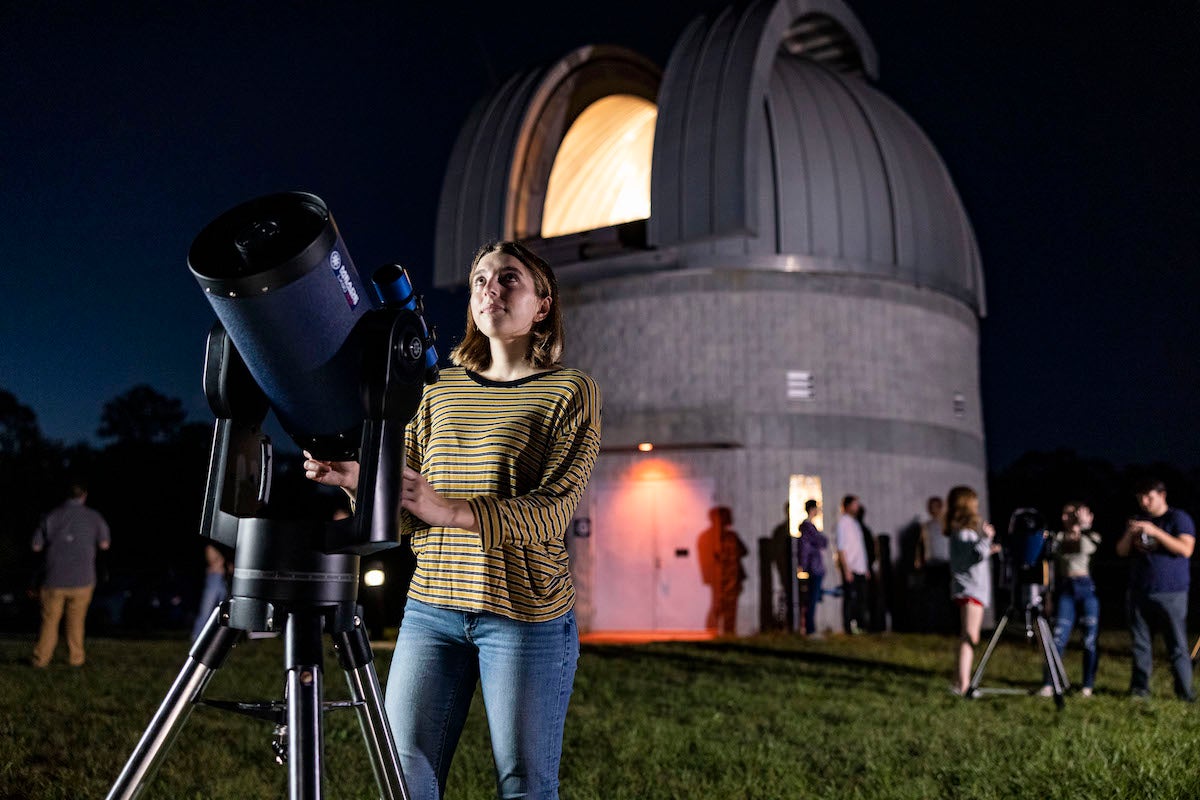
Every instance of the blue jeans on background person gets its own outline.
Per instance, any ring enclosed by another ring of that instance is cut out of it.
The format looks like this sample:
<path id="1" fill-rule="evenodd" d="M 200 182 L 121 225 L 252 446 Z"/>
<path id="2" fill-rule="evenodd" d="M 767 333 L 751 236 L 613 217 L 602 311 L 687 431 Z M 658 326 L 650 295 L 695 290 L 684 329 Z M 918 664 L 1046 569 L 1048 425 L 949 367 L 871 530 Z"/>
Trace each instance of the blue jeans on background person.
<path id="1" fill-rule="evenodd" d="M 1070 578 L 1060 583 L 1056 601 L 1056 615 L 1053 628 L 1053 641 L 1061 658 L 1064 654 L 1071 633 L 1078 620 L 1083 637 L 1083 663 L 1082 686 L 1090 689 L 1094 687 L 1098 661 L 1099 600 L 1095 591 L 1095 585 L 1092 577 L 1083 576 Z M 1048 685 L 1052 682 L 1047 670 L 1044 674 L 1044 683 Z"/>
<path id="2" fill-rule="evenodd" d="M 1152 665 L 1152 631 L 1157 630 L 1162 632 L 1173 674 L 1176 695 L 1183 699 L 1192 699 L 1192 664 L 1187 645 L 1186 622 L 1188 591 L 1146 594 L 1132 589 L 1129 594 L 1129 610 L 1133 660 L 1130 693 L 1141 696 L 1149 696 Z"/>
<path id="3" fill-rule="evenodd" d="M 202 631 L 213 611 L 225 598 L 227 589 L 224 573 L 206 572 L 204 584 L 192 630 L 192 640 L 196 639 Z"/>
<path id="4" fill-rule="evenodd" d="M 444 795 L 448 772 L 477 684 L 481 685 L 496 771 L 498 797 L 557 800 L 564 725 L 579 653 L 579 639 L 573 610 L 547 623 L 518 622 L 495 614 L 451 610 L 408 599 L 388 675 L 384 705 L 394 736 L 406 782 L 413 800 L 436 800 Z"/>
<path id="5" fill-rule="evenodd" d="M 817 633 L 815 619 L 816 607 L 822 600 L 822 583 L 824 575 L 820 574 L 809 573 L 808 582 L 808 593 L 806 606 L 804 611 L 805 633 L 810 636 Z"/>

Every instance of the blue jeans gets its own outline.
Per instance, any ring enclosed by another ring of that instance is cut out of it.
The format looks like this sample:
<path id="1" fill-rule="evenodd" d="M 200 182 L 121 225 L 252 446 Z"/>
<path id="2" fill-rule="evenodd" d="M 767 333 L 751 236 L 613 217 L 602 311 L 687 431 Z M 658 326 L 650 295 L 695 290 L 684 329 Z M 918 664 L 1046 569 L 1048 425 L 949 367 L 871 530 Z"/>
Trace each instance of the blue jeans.
<path id="1" fill-rule="evenodd" d="M 1053 640 L 1060 657 L 1064 655 L 1071 632 L 1078 620 L 1083 636 L 1083 664 L 1082 687 L 1094 688 L 1098 659 L 1099 601 L 1095 591 L 1095 584 L 1090 576 L 1068 578 L 1059 585 L 1059 591 L 1056 601 L 1056 616 L 1053 628 Z M 1050 684 L 1050 677 L 1048 671 L 1044 675 L 1044 683 Z"/>
<path id="2" fill-rule="evenodd" d="M 384 703 L 412 800 L 435 800 L 444 796 L 448 772 L 477 684 L 481 684 L 496 771 L 498 797 L 556 800 L 565 720 L 579 653 L 579 640 L 573 611 L 544 623 L 519 622 L 493 614 L 450 610 L 408 599 L 388 677 Z"/>
<path id="3" fill-rule="evenodd" d="M 225 598 L 226 592 L 226 585 L 224 573 L 205 572 L 205 580 L 192 631 L 193 640 L 197 638 L 202 631 L 212 612 Z"/>
<path id="4" fill-rule="evenodd" d="M 810 573 L 808 580 L 808 594 L 806 606 L 804 611 L 805 633 L 811 635 L 816 633 L 815 617 L 817 604 L 822 601 L 822 590 L 823 574 Z"/>
<path id="5" fill-rule="evenodd" d="M 1148 594 L 1134 590 L 1129 593 L 1129 607 L 1133 662 L 1130 690 L 1132 694 L 1149 695 L 1152 666 L 1152 630 L 1161 630 L 1173 673 L 1175 693 L 1179 698 L 1192 698 L 1192 667 L 1186 636 L 1187 591 Z"/>

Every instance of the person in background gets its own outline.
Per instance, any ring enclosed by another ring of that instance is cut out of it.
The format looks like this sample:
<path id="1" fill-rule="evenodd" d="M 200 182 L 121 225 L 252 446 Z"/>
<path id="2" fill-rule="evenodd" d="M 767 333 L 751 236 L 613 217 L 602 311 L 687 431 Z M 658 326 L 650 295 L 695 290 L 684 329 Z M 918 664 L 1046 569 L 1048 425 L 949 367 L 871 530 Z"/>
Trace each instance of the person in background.
<path id="1" fill-rule="evenodd" d="M 918 630 L 942 632 L 951 632 L 959 627 L 958 612 L 949 599 L 951 592 L 949 538 L 945 534 L 945 498 L 931 495 L 926 502 L 927 515 L 920 523 L 920 542 L 917 549 L 915 566 L 920 577 L 920 594 Z"/>
<path id="2" fill-rule="evenodd" d="M 945 513 L 944 499 L 939 496 L 933 496 L 927 499 L 927 517 L 920 522 L 920 542 L 915 554 L 914 568 L 918 570 L 928 569 L 931 565 L 946 565 L 949 561 L 949 539 L 944 535 Z"/>
<path id="3" fill-rule="evenodd" d="M 957 653 L 956 679 L 952 690 L 955 694 L 965 696 L 970 688 L 974 651 L 979 642 L 984 611 L 991 604 L 992 588 L 990 556 L 999 549 L 993 542 L 995 532 L 992 525 L 981 520 L 977 493 L 967 485 L 952 488 L 947 499 L 947 521 L 944 534 L 948 537 L 952 582 L 951 595 L 960 612 L 960 640 Z"/>
<path id="4" fill-rule="evenodd" d="M 869 565 L 863 530 L 857 518 L 860 501 L 855 495 L 846 495 L 842 502 L 842 513 L 838 520 L 836 528 L 836 543 L 839 567 L 842 575 L 843 598 L 843 626 L 846 634 L 861 634 L 865 629 L 865 606 Z"/>
<path id="5" fill-rule="evenodd" d="M 226 554 L 222 547 L 213 542 L 208 542 L 205 546 L 204 554 L 206 565 L 203 586 L 191 634 L 194 641 L 199 636 L 212 613 L 227 596 L 228 587 L 227 583 L 232 570 L 232 561 Z"/>
<path id="6" fill-rule="evenodd" d="M 85 484 L 77 483 L 71 486 L 69 499 L 43 517 L 32 538 L 31 547 L 35 553 L 45 553 L 44 580 L 40 590 L 41 628 L 30 662 L 34 667 L 43 668 L 49 664 L 57 646 L 60 624 L 64 619 L 69 665 L 77 667 L 82 666 L 86 659 L 84 644 L 86 618 L 96 584 L 96 550 L 108 550 L 110 546 L 110 530 L 102 515 L 85 505 L 89 493 Z"/>
<path id="7" fill-rule="evenodd" d="M 828 545 L 828 540 L 815 524 L 815 519 L 820 513 L 819 503 L 814 499 L 810 499 L 805 502 L 806 519 L 799 524 L 798 557 L 797 561 L 799 572 L 807 574 L 807 599 L 804 611 L 804 632 L 809 636 L 817 636 L 817 631 L 815 619 L 816 607 L 822 600 L 822 584 L 825 573 L 824 552 Z"/>
<path id="8" fill-rule="evenodd" d="M 1053 637 L 1060 656 L 1064 654 L 1071 633 L 1077 620 L 1083 632 L 1083 666 L 1081 695 L 1088 698 L 1093 692 L 1098 660 L 1099 602 L 1089 568 L 1091 556 L 1095 553 L 1100 542 L 1100 535 L 1092 530 L 1093 515 L 1086 504 L 1079 502 L 1065 504 L 1061 513 L 1062 530 L 1054 534 L 1048 543 L 1050 551 L 1055 554 L 1055 616 Z M 1049 697 L 1053 695 L 1050 674 L 1046 672 L 1038 695 Z"/>
<path id="9" fill-rule="evenodd" d="M 385 707 L 412 800 L 436 800 L 444 796 L 451 762 L 478 684 L 482 688 L 499 797 L 557 798 L 565 719 L 580 651 L 565 531 L 585 489 L 600 448 L 601 399 L 598 387 L 586 373 L 561 365 L 563 322 L 556 280 L 547 262 L 518 242 L 498 242 L 484 246 L 475 255 L 468 274 L 469 300 L 465 335 L 436 384 L 427 387 L 406 432 L 407 467 L 402 474 L 402 535 L 410 535 L 417 562 L 387 679 Z M 357 463 L 317 461 L 306 454 L 306 477 L 351 492 L 357 484 Z"/>
<path id="10" fill-rule="evenodd" d="M 732 509 L 722 506 L 710 510 L 710 516 L 718 529 L 716 552 L 719 586 L 719 599 L 717 607 L 717 630 L 720 635 L 736 636 L 737 631 L 737 612 L 739 599 L 743 589 L 747 574 L 742 563 L 749 551 L 732 525 Z"/>
<path id="11" fill-rule="evenodd" d="M 1131 558 L 1128 605 L 1132 643 L 1132 667 L 1130 694 L 1135 697 L 1149 697 L 1152 665 L 1152 633 L 1158 629 L 1164 638 L 1173 675 L 1176 696 L 1188 702 L 1195 702 L 1192 687 L 1192 665 L 1186 641 L 1187 608 L 1190 583 L 1189 560 L 1194 550 L 1195 524 L 1188 513 L 1168 506 L 1165 484 L 1154 477 L 1140 481 L 1134 491 L 1142 512 L 1129 521 L 1115 547 L 1116 555 Z"/>

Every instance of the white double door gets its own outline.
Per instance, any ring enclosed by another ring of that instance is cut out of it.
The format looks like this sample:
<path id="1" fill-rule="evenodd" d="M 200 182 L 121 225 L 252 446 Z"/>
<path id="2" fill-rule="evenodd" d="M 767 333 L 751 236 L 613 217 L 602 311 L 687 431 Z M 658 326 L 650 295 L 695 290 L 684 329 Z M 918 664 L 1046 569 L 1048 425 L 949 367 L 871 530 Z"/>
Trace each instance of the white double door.
<path id="1" fill-rule="evenodd" d="M 699 537 L 711 526 L 710 511 L 715 507 L 713 479 L 677 479 L 669 478 L 595 484 L 590 492 L 594 563 L 593 581 L 594 631 L 704 631 L 712 602 L 712 589 L 702 581 Z"/>

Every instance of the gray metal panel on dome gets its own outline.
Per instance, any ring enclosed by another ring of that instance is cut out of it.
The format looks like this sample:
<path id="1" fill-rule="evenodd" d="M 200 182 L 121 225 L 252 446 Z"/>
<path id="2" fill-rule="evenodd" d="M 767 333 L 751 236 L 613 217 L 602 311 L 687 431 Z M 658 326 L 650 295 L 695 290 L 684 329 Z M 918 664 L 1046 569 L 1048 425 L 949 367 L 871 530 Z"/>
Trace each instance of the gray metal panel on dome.
<path id="1" fill-rule="evenodd" d="M 918 126 L 896 105 L 857 74 L 837 71 L 787 50 L 773 50 L 770 73 L 757 107 L 750 106 L 745 113 L 761 119 L 760 132 L 745 148 L 752 165 L 744 171 L 756 181 L 721 183 L 722 191 L 736 195 L 758 182 L 752 200 L 759 223 L 756 229 L 718 233 L 718 227 L 702 228 L 717 216 L 700 214 L 690 202 L 704 194 L 718 167 L 717 158 L 703 159 L 684 148 L 675 148 L 683 195 L 673 203 L 656 194 L 650 227 L 661 212 L 658 243 L 673 220 L 671 210 L 681 207 L 687 216 L 675 230 L 685 263 L 696 263 L 696 257 L 753 256 L 755 264 L 739 260 L 744 268 L 771 268 L 761 257 L 770 254 L 782 259 L 804 257 L 804 264 L 824 263 L 837 270 L 890 278 L 947 292 L 982 313 L 984 305 L 979 254 L 971 227 L 943 162 Z M 684 136 L 715 142 L 720 136 L 699 137 L 702 115 L 692 119 Z M 656 191 L 669 183 L 666 174 L 670 161 L 658 162 L 656 153 Z M 663 146 L 670 149 L 671 128 L 663 128 Z M 729 31 L 729 25 L 714 24 L 705 31 Z"/>
<path id="2" fill-rule="evenodd" d="M 538 69 L 516 75 L 476 105 L 456 140 L 443 183 L 437 218 L 434 259 L 434 285 L 445 288 L 463 284 L 470 259 L 481 244 L 505 237 L 504 214 L 514 149 L 529 99 L 537 88 L 542 71 Z"/>
<path id="3" fill-rule="evenodd" d="M 684 174 L 683 148 L 687 130 L 688 114 L 682 113 L 663 114 L 663 108 L 686 109 L 690 104 L 691 79 L 699 53 L 699 45 L 707 29 L 707 21 L 702 17 L 694 20 L 684 29 L 669 58 L 660 87 L 657 104 L 659 112 L 656 123 L 653 152 L 652 215 L 648 223 L 648 237 L 652 245 L 656 240 L 654 230 L 659 232 L 658 240 L 679 241 L 686 204 L 679 201 L 678 186 L 669 186 L 670 179 L 676 179 Z M 673 187 L 676 192 L 667 192 Z"/>
<path id="4" fill-rule="evenodd" d="M 895 262 L 895 245 L 888 168 L 871 124 L 853 94 L 844 89 L 842 77 L 806 60 L 781 58 L 776 63 L 768 99 L 777 143 L 780 244 L 780 254 L 801 254 L 840 259 L 858 267 L 854 271 L 875 272 Z M 844 82 L 859 82 L 848 77 Z"/>
<path id="5" fill-rule="evenodd" d="M 757 154 L 764 118 L 759 112 L 775 58 L 798 20 L 816 16 L 836 22 L 855 54 L 854 63 L 873 76 L 877 71 L 877 58 L 869 38 L 849 8 L 837 0 L 759 0 L 722 11 L 713 21 L 694 23 L 687 29 L 669 58 L 659 102 L 659 125 L 655 137 L 651 208 L 680 208 L 678 215 L 651 216 L 646 233 L 652 247 L 699 239 L 757 232 L 758 165 Z"/>
<path id="6" fill-rule="evenodd" d="M 893 205 L 892 224 L 896 236 L 895 275 L 920 285 L 932 287 L 958 296 L 970 303 L 982 314 L 985 309 L 980 258 L 973 230 L 947 170 L 936 150 L 917 124 L 888 97 L 862 82 L 846 78 L 842 83 L 847 91 L 854 95 L 870 123 L 887 167 Z"/>

